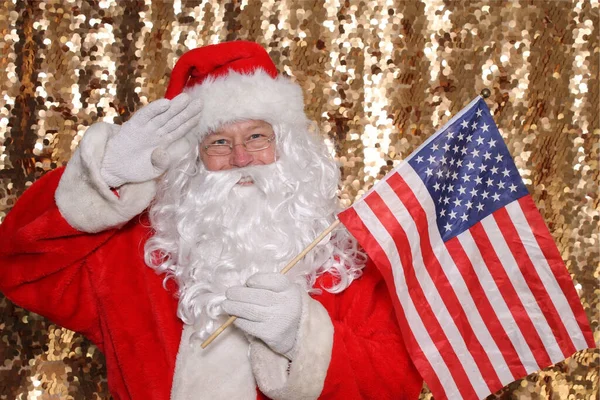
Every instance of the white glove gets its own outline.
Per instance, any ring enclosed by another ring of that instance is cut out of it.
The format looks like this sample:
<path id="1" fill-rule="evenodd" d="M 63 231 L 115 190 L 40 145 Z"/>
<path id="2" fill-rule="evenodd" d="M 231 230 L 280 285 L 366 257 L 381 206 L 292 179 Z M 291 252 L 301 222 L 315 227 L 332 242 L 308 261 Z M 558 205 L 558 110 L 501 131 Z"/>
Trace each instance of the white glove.
<path id="1" fill-rule="evenodd" d="M 240 286 L 229 288 L 226 293 L 227 299 L 223 301 L 222 308 L 229 314 L 239 318 L 233 323 L 244 332 L 261 340 L 274 351 L 292 360 L 295 352 L 296 337 L 298 333 L 302 311 L 302 290 L 298 285 L 291 282 L 285 276 L 278 273 L 257 273 L 250 277 L 244 286 Z"/>
<path id="2" fill-rule="evenodd" d="M 127 183 L 142 182 L 148 181 L 156 178 L 166 170 L 172 162 L 189 150 L 190 144 L 184 136 L 198 126 L 202 108 L 202 102 L 198 99 L 192 100 L 189 95 L 183 93 L 171 100 L 161 99 L 148 104 L 136 112 L 131 119 L 121 126 L 119 132 L 108 140 L 101 168 L 101 176 L 108 185 L 115 188 Z"/>

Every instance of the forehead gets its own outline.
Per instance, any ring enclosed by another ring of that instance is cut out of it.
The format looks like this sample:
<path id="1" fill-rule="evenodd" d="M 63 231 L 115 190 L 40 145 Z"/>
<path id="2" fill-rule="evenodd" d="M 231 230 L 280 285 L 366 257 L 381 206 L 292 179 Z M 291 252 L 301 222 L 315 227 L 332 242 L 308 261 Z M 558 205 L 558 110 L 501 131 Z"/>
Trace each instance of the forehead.
<path id="1" fill-rule="evenodd" d="M 211 134 L 221 134 L 219 135 L 228 134 L 234 134 L 238 132 L 245 133 L 243 132 L 251 131 L 257 129 L 267 129 L 272 131 L 272 126 L 268 123 L 262 120 L 243 120 L 245 121 L 240 121 L 229 123 L 220 127 L 220 128 Z"/>

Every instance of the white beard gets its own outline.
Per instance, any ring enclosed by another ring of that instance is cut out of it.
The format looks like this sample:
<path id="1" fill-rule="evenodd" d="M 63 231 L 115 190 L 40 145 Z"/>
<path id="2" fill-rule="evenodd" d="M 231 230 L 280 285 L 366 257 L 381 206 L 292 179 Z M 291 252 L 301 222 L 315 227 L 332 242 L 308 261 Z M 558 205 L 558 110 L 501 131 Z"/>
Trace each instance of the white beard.
<path id="1" fill-rule="evenodd" d="M 187 325 L 193 325 L 200 339 L 206 338 L 226 317 L 220 307 L 227 288 L 244 284 L 249 277 L 257 272 L 278 272 L 305 248 L 334 221 L 338 206 L 336 192 L 339 179 L 339 168 L 329 154 L 322 140 L 305 131 L 294 132 L 282 125 L 273 127 L 277 135 L 277 149 L 278 159 L 274 164 L 216 172 L 206 172 L 199 159 L 199 147 L 194 147 L 177 165 L 170 168 L 161 179 L 156 197 L 148 212 L 155 235 L 148 239 L 144 247 L 146 263 L 158 273 L 166 273 L 166 279 L 174 279 L 179 287 L 178 315 Z M 307 291 L 317 292 L 321 289 L 314 286 L 318 275 L 329 273 L 335 278 L 332 286 L 322 288 L 333 293 L 341 292 L 360 276 L 366 259 L 354 240 L 344 228 L 339 227 L 315 247 L 286 275 L 293 281 L 303 286 Z M 248 186 L 238 185 L 239 180 L 251 176 L 255 184 Z"/>
<path id="2" fill-rule="evenodd" d="M 174 273 L 180 288 L 179 316 L 186 322 L 193 322 L 200 338 L 204 340 L 223 320 L 225 315 L 220 306 L 228 287 L 244 285 L 248 278 L 258 272 L 278 272 L 333 221 L 334 215 L 330 214 L 327 218 L 298 218 L 303 206 L 294 200 L 294 186 L 283 179 L 284 174 L 279 163 L 269 165 L 218 172 L 203 171 L 191 179 L 189 187 L 190 192 L 180 206 L 183 211 L 177 220 L 179 255 Z M 290 279 L 309 289 L 312 284 L 305 275 L 312 272 L 331 259 L 331 249 L 326 240 L 287 274 Z M 255 182 L 251 186 L 241 186 L 238 182 L 249 178 Z"/>

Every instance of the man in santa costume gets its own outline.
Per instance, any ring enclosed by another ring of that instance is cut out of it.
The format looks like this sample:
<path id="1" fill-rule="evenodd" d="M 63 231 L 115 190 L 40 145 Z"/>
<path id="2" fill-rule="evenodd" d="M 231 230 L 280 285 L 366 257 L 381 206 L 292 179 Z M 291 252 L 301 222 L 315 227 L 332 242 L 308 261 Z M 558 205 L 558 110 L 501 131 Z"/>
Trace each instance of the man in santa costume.
<path id="1" fill-rule="evenodd" d="M 90 338 L 106 355 L 109 386 L 114 399 L 387 399 L 418 398 L 422 382 L 408 356 L 394 314 L 389 294 L 377 269 L 358 250 L 355 240 L 342 229 L 335 230 L 285 276 L 277 272 L 335 220 L 339 171 L 321 139 L 309 132 L 301 88 L 279 74 L 265 50 L 252 42 L 231 42 L 195 49 L 183 55 L 173 70 L 165 98 L 144 107 L 122 126 L 99 122 L 89 128 L 67 167 L 50 172 L 25 192 L 0 227 L 0 290 L 12 301 Z M 238 316 L 236 323 L 203 351 L 199 344 L 230 315 Z"/>

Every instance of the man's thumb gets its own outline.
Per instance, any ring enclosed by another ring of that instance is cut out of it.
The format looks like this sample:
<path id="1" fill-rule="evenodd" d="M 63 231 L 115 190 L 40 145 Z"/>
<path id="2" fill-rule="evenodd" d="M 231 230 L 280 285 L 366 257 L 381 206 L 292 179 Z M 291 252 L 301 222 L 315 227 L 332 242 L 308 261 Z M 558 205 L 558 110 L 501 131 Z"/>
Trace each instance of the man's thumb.
<path id="1" fill-rule="evenodd" d="M 151 161 L 156 170 L 161 173 L 165 171 L 170 165 L 172 163 L 176 162 L 182 158 L 192 148 L 186 137 L 183 137 L 170 144 L 166 149 L 162 146 L 155 149 L 151 155 Z"/>

